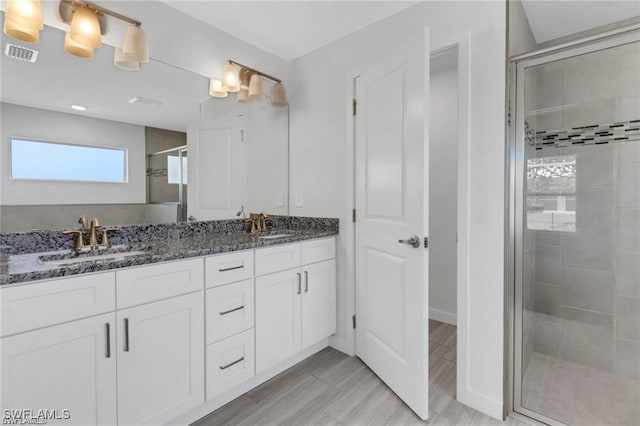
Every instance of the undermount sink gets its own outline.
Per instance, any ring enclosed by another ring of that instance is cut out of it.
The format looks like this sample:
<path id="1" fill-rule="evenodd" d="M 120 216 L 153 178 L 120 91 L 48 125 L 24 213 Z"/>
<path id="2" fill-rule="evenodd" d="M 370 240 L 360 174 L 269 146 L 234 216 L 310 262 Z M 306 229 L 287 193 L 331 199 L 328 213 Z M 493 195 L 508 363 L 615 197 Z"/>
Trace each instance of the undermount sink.
<path id="1" fill-rule="evenodd" d="M 131 257 L 148 254 L 144 251 L 139 250 L 135 251 L 127 249 L 106 249 L 101 251 L 94 251 L 74 253 L 57 254 L 42 256 L 39 257 L 40 261 L 45 264 L 59 266 L 74 264 L 79 263 L 92 262 L 96 263 L 101 262 L 110 262 L 121 261 Z"/>
<path id="2" fill-rule="evenodd" d="M 289 233 L 283 233 L 279 234 L 276 234 L 260 236 L 258 238 L 265 240 L 268 240 L 282 238 L 293 236 L 295 234 Z"/>

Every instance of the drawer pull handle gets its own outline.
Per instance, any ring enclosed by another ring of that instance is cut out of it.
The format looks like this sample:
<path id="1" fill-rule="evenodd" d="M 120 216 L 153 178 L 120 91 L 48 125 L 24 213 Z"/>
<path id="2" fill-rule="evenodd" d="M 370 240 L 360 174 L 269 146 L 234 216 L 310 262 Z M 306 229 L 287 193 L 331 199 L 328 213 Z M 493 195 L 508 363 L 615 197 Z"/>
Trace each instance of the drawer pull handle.
<path id="1" fill-rule="evenodd" d="M 243 269 L 244 267 L 244 265 L 241 265 L 237 266 L 231 267 L 219 269 L 219 272 L 225 272 L 234 270 Z"/>
<path id="2" fill-rule="evenodd" d="M 224 370 L 229 368 L 243 361 L 244 361 L 244 357 L 242 357 L 226 365 L 218 367 L 220 368 L 220 370 Z"/>
<path id="3" fill-rule="evenodd" d="M 244 309 L 244 306 L 239 306 L 239 307 L 222 312 L 219 313 L 219 315 L 226 315 L 240 310 Z"/>
<path id="4" fill-rule="evenodd" d="M 129 320 L 128 318 L 124 318 L 124 350 L 125 352 L 129 352 L 130 348 L 129 343 Z"/>
<path id="5" fill-rule="evenodd" d="M 301 293 L 301 273 L 297 273 L 297 295 L 300 295 Z"/>
<path id="6" fill-rule="evenodd" d="M 110 332 L 110 323 L 106 322 L 105 325 L 106 344 L 105 355 L 106 359 L 111 357 L 111 352 L 110 343 L 111 339 Z"/>
<path id="7" fill-rule="evenodd" d="M 304 271 L 305 277 L 305 286 L 304 290 L 306 294 L 307 293 L 309 289 L 309 286 L 308 271 Z"/>

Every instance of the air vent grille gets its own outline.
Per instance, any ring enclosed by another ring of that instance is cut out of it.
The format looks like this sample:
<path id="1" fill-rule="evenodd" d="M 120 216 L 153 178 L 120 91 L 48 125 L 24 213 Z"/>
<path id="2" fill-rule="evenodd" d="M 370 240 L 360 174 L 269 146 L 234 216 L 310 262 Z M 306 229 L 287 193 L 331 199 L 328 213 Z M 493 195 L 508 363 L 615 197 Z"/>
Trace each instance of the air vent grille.
<path id="1" fill-rule="evenodd" d="M 35 63 L 38 55 L 38 51 L 13 44 L 7 43 L 6 45 L 5 52 L 6 56 L 23 61 Z"/>

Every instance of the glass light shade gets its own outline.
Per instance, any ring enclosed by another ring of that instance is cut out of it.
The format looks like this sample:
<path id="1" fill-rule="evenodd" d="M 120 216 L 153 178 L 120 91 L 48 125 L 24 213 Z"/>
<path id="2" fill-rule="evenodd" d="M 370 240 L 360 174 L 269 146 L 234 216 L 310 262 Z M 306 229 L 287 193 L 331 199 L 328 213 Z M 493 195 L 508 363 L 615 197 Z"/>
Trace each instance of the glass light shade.
<path id="1" fill-rule="evenodd" d="M 43 29 L 43 18 L 40 0 L 7 0 L 5 12 L 5 19 L 11 21 L 18 26 L 41 30 Z"/>
<path id="2" fill-rule="evenodd" d="M 265 95 L 262 78 L 256 73 L 251 76 L 248 93 L 250 99 L 255 100 L 261 100 L 265 99 Z"/>
<path id="3" fill-rule="evenodd" d="M 222 82 L 223 90 L 230 92 L 238 92 L 240 89 L 240 81 L 238 68 L 232 64 L 227 64 L 224 68 Z"/>
<path id="4" fill-rule="evenodd" d="M 228 92 L 226 92 L 223 88 L 222 83 L 220 80 L 214 79 L 210 79 L 210 95 L 217 98 L 223 98 L 228 96 Z"/>
<path id="5" fill-rule="evenodd" d="M 140 26 L 131 25 L 126 30 L 122 47 L 123 54 L 130 58 L 142 63 L 146 63 L 149 62 L 149 51 L 145 33 Z"/>
<path id="6" fill-rule="evenodd" d="M 114 65 L 119 68 L 128 71 L 139 71 L 140 67 L 140 62 L 137 61 L 129 56 L 124 54 L 121 48 L 116 48 L 114 55 Z"/>
<path id="7" fill-rule="evenodd" d="M 39 43 L 39 29 L 32 27 L 25 27 L 18 24 L 5 18 L 4 27 L 4 33 L 8 36 L 12 38 L 23 42 L 30 43 Z"/>
<path id="8" fill-rule="evenodd" d="M 75 42 L 84 46 L 96 48 L 101 46 L 101 32 L 98 17 L 94 11 L 86 7 L 77 7 L 74 13 L 71 21 L 70 38 Z"/>
<path id="9" fill-rule="evenodd" d="M 272 101 L 272 105 L 278 107 L 285 107 L 287 104 L 286 94 L 284 86 L 281 82 L 278 82 L 273 86 L 271 99 Z"/>
<path id="10" fill-rule="evenodd" d="M 69 31 L 65 34 L 64 49 L 67 53 L 75 56 L 83 58 L 92 58 L 94 55 L 94 48 L 90 46 L 86 46 L 76 42 L 71 39 Z"/>
<path id="11" fill-rule="evenodd" d="M 241 88 L 239 92 L 238 91 L 236 95 L 236 99 L 239 103 L 240 102 L 246 103 L 251 102 L 251 99 L 249 98 L 248 91 L 247 89 Z"/>

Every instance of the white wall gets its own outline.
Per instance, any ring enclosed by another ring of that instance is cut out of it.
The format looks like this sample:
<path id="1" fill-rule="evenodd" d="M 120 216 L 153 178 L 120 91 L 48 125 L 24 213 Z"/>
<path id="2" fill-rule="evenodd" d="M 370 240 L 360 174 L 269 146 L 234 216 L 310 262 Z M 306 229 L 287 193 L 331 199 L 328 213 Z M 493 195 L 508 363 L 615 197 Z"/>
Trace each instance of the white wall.
<path id="1" fill-rule="evenodd" d="M 430 318 L 456 325 L 457 299 L 457 244 L 456 239 L 457 223 L 458 119 L 458 86 L 457 49 L 451 49 L 440 54 L 431 56 L 430 95 L 429 184 L 429 230 L 430 235 L 429 262 L 429 292 Z"/>
<path id="2" fill-rule="evenodd" d="M 468 305 L 463 306 L 464 316 L 458 311 L 459 333 L 463 344 L 459 366 L 458 399 L 464 403 L 497 417 L 502 415 L 503 393 L 504 305 L 504 234 L 505 108 L 506 2 L 423 2 L 406 10 L 295 60 L 292 67 L 291 114 L 291 215 L 340 217 L 341 231 L 338 243 L 338 332 L 331 344 L 353 354 L 354 342 L 351 319 L 354 309 L 354 280 L 348 273 L 347 257 L 352 255 L 353 229 L 351 214 L 353 189 L 347 185 L 352 164 L 347 164 L 351 147 L 347 132 L 350 104 L 348 75 L 377 61 L 380 53 L 394 48 L 409 34 L 425 26 L 429 26 L 432 42 L 470 33 L 470 101 L 469 141 L 468 162 L 468 213 L 464 220 L 469 230 L 468 257 L 466 264 L 468 280 L 462 283 L 462 296 Z M 297 205 L 296 198 L 302 198 L 302 206 Z"/>
<path id="3" fill-rule="evenodd" d="M 537 46 L 527 17 L 521 0 L 509 0 L 509 56 L 512 56 L 535 50 Z"/>
<path id="4" fill-rule="evenodd" d="M 146 203 L 146 193 L 145 128 L 141 126 L 80 116 L 73 114 L 69 114 L 2 103 L 1 119 L 0 176 L 1 182 L 0 205 L 91 204 Z M 120 184 L 110 183 L 57 182 L 10 180 L 10 139 L 16 137 L 46 141 L 126 148 L 128 152 L 129 182 Z"/>

